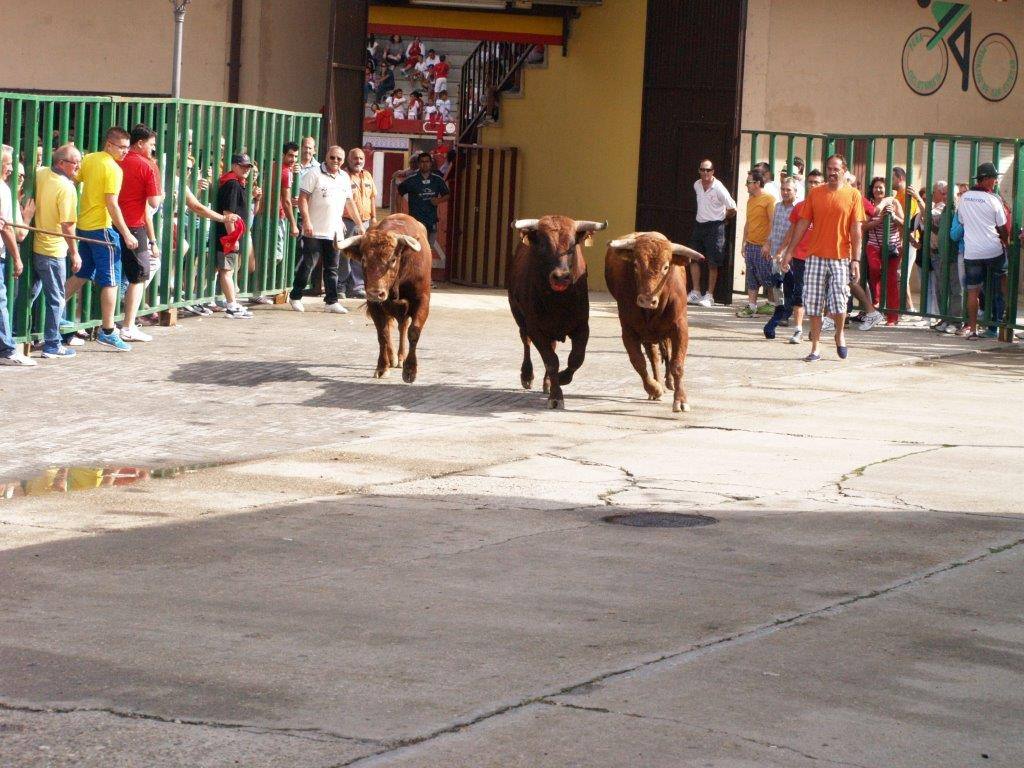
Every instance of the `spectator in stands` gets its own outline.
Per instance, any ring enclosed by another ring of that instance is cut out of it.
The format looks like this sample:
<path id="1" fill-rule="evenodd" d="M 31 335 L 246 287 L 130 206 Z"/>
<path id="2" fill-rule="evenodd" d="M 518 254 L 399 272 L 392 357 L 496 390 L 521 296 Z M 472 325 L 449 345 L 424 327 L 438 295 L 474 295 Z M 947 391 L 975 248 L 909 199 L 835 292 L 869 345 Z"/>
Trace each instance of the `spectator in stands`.
<path id="1" fill-rule="evenodd" d="M 410 95 L 408 107 L 407 118 L 410 120 L 419 120 L 423 110 L 423 103 L 422 94 L 418 91 L 413 91 Z"/>
<path id="2" fill-rule="evenodd" d="M 883 318 L 877 307 L 882 306 L 899 306 L 902 232 L 904 213 L 902 205 L 893 196 L 886 196 L 886 181 L 882 176 L 871 179 L 871 199 L 865 206 L 865 213 L 869 217 L 862 227 L 867 237 L 866 249 L 868 273 L 868 283 L 872 304 L 872 312 L 861 321 L 860 330 L 869 330 Z M 898 323 L 899 312 L 890 310 L 885 313 L 886 325 L 893 326 Z M 883 258 L 887 259 L 884 295 L 882 290 Z M 890 230 L 888 241 L 884 238 L 885 219 L 888 217 Z"/>
<path id="3" fill-rule="evenodd" d="M 397 67 L 403 62 L 405 55 L 405 46 L 400 35 L 394 33 L 390 38 L 385 50 L 385 62 L 392 67 Z"/>
<path id="4" fill-rule="evenodd" d="M 375 70 L 382 64 L 385 48 L 383 42 L 376 39 L 375 34 L 369 34 L 366 48 L 367 52 L 368 62 Z"/>
<path id="5" fill-rule="evenodd" d="M 805 261 L 813 228 L 809 228 L 801 240 L 792 247 L 796 225 L 800 219 L 805 200 L 796 203 L 790 215 L 790 227 L 776 255 L 783 271 L 784 305 L 776 308 L 772 319 L 778 324 L 785 320 L 792 320 L 795 329 L 789 339 L 789 344 L 799 344 L 803 339 L 802 321 L 804 316 L 803 299 L 803 284 Z M 806 187 L 811 190 L 823 184 L 823 175 L 820 170 L 814 169 L 807 175 Z M 789 257 L 782 256 L 788 252 Z"/>
<path id="6" fill-rule="evenodd" d="M 0 365 L 5 365 L 29 367 L 38 365 L 36 361 L 22 353 L 13 339 L 13 328 L 8 311 L 8 302 L 6 282 L 6 258 L 12 258 L 12 277 L 16 279 L 24 272 L 13 225 L 15 218 L 15 203 L 10 187 L 5 183 L 0 183 Z M 5 145 L 2 150 L 2 162 L 13 162 L 13 150 Z"/>
<path id="7" fill-rule="evenodd" d="M 366 169 L 366 159 L 363 149 L 356 147 L 349 151 L 347 161 L 347 170 L 352 186 L 352 200 L 361 220 L 360 225 L 346 212 L 344 219 L 346 237 L 362 233 L 377 223 L 376 208 L 377 190 L 372 172 Z M 352 298 L 365 298 L 365 286 L 361 263 L 357 260 L 350 260 L 343 253 L 340 258 L 349 262 L 350 271 L 348 279 L 339 284 L 339 297 L 343 295 Z"/>
<path id="8" fill-rule="evenodd" d="M 385 63 L 382 68 L 376 92 L 377 102 L 382 104 L 385 102 L 387 95 L 391 93 L 395 88 L 396 83 L 394 72 L 391 66 Z"/>
<path id="9" fill-rule="evenodd" d="M 436 91 L 437 95 L 434 104 L 438 114 L 442 121 L 447 122 L 451 120 L 452 114 L 452 107 L 447 90 Z"/>
<path id="10" fill-rule="evenodd" d="M 771 258 L 780 251 L 791 226 L 790 221 L 791 215 L 794 209 L 797 184 L 793 178 L 788 178 L 781 183 L 781 199 L 774 209 L 767 245 L 767 254 L 770 260 L 777 265 L 781 262 Z M 774 340 L 776 333 L 776 328 L 782 320 L 779 311 L 780 307 L 784 306 L 783 302 L 778 302 L 773 309 L 773 314 L 762 330 L 766 338 Z"/>
<path id="11" fill-rule="evenodd" d="M 84 156 L 77 176 L 82 185 L 78 226 L 80 235 L 89 239 L 105 241 L 106 246 L 83 241 L 80 246 L 81 266 L 67 282 L 64 295 L 68 300 L 75 295 L 86 281 L 92 281 L 100 290 L 101 328 L 96 341 L 118 351 L 131 351 L 131 346 L 121 338 L 114 323 L 114 316 L 117 293 L 122 280 L 122 245 L 133 251 L 139 247 L 139 242 L 127 225 L 118 204 L 118 197 L 121 190 L 123 174 L 118 162 L 125 158 L 131 144 L 129 134 L 122 128 L 115 126 L 107 130 L 103 149 Z"/>
<path id="12" fill-rule="evenodd" d="M 417 65 L 415 69 L 417 76 L 422 82 L 424 86 L 430 85 L 432 68 L 440 62 L 440 58 L 434 49 L 429 49 L 426 55 L 421 62 Z"/>
<path id="13" fill-rule="evenodd" d="M 302 215 L 301 255 L 296 267 L 289 305 L 296 311 L 305 311 L 301 299 L 312 271 L 319 261 L 323 264 L 325 295 L 325 312 L 345 314 L 348 310 L 339 303 L 339 283 L 344 283 L 348 277 L 347 258 L 344 265 L 340 264 L 340 254 L 335 246 L 338 239 L 344 237 L 343 215 L 347 213 L 359 228 L 363 229 L 363 222 L 352 200 L 352 181 L 342 166 L 345 160 L 344 150 L 339 146 L 330 146 L 327 151 L 325 160 L 316 172 L 307 174 L 303 179 L 300 191 L 300 211 Z M 343 265 L 344 273 L 339 275 L 339 270 Z"/>
<path id="14" fill-rule="evenodd" d="M 423 56 L 422 40 L 416 36 L 406 49 L 404 63 L 401 69 L 403 73 L 408 76 L 410 72 L 414 71 Z"/>
<path id="15" fill-rule="evenodd" d="M 438 218 L 437 207 L 449 197 L 449 189 L 443 178 L 433 168 L 433 162 L 429 153 L 421 152 L 417 157 L 418 173 L 408 177 L 398 185 L 398 193 L 407 197 L 410 215 L 423 224 L 428 233 L 428 239 L 433 254 L 438 252 L 436 237 Z"/>
<path id="16" fill-rule="evenodd" d="M 216 230 L 217 245 L 216 266 L 220 287 L 225 299 L 225 315 L 233 319 L 249 319 L 253 315 L 236 301 L 237 291 L 234 274 L 240 263 L 240 254 L 244 246 L 247 222 L 251 222 L 246 186 L 250 181 L 254 165 L 247 153 L 233 154 L 231 161 L 231 169 L 220 177 L 215 209 L 225 217 L 225 223 L 218 224 Z M 256 194 L 255 174 L 252 179 L 254 205 L 258 203 L 262 196 Z M 235 216 L 230 231 L 227 225 L 227 217 L 229 213 Z"/>
<path id="17" fill-rule="evenodd" d="M 777 203 L 781 198 L 781 188 L 779 182 L 775 181 L 771 166 L 766 162 L 761 162 L 754 165 L 752 169 L 760 171 L 762 177 L 764 181 L 763 187 L 764 191 L 771 195 Z"/>
<path id="18" fill-rule="evenodd" d="M 433 72 L 434 76 L 433 82 L 434 86 L 433 90 L 436 94 L 447 93 L 447 81 L 450 71 L 450 66 L 447 61 L 447 56 L 443 53 L 439 58 L 439 62 L 435 64 Z"/>
<path id="19" fill-rule="evenodd" d="M 385 105 L 393 111 L 395 119 L 402 120 L 406 119 L 406 111 L 408 104 L 408 98 L 404 95 L 404 91 L 400 88 L 396 88 L 386 100 Z"/>
<path id="20" fill-rule="evenodd" d="M 967 322 L 964 329 L 966 337 L 973 340 L 983 337 L 978 331 L 979 294 L 990 286 L 997 295 L 986 299 L 992 322 L 997 321 L 1001 315 L 1003 285 L 1007 272 L 1007 251 L 1009 240 L 1008 220 L 1002 201 L 993 191 L 998 181 L 998 171 L 993 163 L 982 163 L 977 169 L 975 186 L 961 197 L 957 210 L 957 216 L 962 224 L 964 244 L 965 285 L 967 292 Z M 995 337 L 994 329 L 989 329 L 985 336 Z"/>
<path id="21" fill-rule="evenodd" d="M 368 65 L 365 69 L 364 92 L 364 102 L 371 103 L 375 97 L 377 89 L 377 79 L 374 68 Z"/>
<path id="22" fill-rule="evenodd" d="M 64 290 L 66 279 L 66 260 L 70 255 L 72 272 L 77 271 L 81 266 L 77 241 L 72 237 L 76 231 L 78 195 L 75 183 L 82 156 L 78 149 L 67 143 L 53 152 L 51 167 L 37 169 L 35 181 L 35 226 L 42 230 L 36 233 L 33 242 L 33 264 L 34 268 L 32 292 L 33 302 L 38 292 L 42 290 L 46 311 L 42 357 L 47 358 L 66 358 L 75 356 L 75 351 L 64 345 L 59 326 L 64 315 Z M 59 231 L 60 235 L 46 234 Z"/>
<path id="23" fill-rule="evenodd" d="M 765 179 L 760 170 L 756 167 L 747 174 L 746 183 L 748 198 L 742 244 L 746 270 L 747 305 L 736 312 L 737 317 L 752 317 L 758 313 L 757 296 L 760 289 L 764 288 L 769 296 L 774 286 L 774 282 L 771 269 L 772 254 L 766 249 L 776 203 L 776 199 L 764 191 Z M 774 304 L 762 312 L 774 314 Z"/>
<path id="24" fill-rule="evenodd" d="M 736 204 L 726 188 L 714 175 L 715 171 L 713 161 L 704 158 L 699 165 L 699 179 L 693 183 L 697 205 L 696 222 L 692 233 L 690 246 L 705 256 L 708 272 L 707 290 L 702 296 L 700 292 L 701 265 L 698 261 L 690 264 L 691 289 L 688 296 L 688 303 L 711 307 L 714 303 L 713 294 L 717 285 L 718 271 L 725 263 L 725 222 L 736 215 Z"/>

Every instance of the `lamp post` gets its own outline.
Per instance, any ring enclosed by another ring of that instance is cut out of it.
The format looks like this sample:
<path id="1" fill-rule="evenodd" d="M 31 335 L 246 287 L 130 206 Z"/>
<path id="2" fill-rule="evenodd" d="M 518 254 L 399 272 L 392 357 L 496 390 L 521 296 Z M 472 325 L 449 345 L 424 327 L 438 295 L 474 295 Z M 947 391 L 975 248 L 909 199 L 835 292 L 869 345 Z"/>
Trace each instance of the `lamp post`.
<path id="1" fill-rule="evenodd" d="M 172 70 L 172 97 L 176 99 L 181 97 L 181 66 L 183 31 L 186 7 L 192 0 L 170 0 L 174 11 L 175 25 Z"/>

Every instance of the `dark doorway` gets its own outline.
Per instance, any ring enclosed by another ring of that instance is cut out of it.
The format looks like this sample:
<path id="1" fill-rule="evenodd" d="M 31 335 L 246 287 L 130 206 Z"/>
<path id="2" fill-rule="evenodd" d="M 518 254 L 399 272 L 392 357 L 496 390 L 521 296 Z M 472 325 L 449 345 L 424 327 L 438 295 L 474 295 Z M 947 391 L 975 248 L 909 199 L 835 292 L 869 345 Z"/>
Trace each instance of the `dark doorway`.
<path id="1" fill-rule="evenodd" d="M 637 216 L 637 230 L 658 230 L 675 242 L 688 243 L 695 219 L 696 201 L 693 188 L 699 162 L 709 156 L 715 164 L 717 176 L 736 197 L 735 178 L 740 127 L 740 110 L 746 6 L 746 0 L 648 0 Z M 731 302 L 733 225 L 727 229 L 728 266 L 721 271 L 715 295 L 717 303 Z"/>

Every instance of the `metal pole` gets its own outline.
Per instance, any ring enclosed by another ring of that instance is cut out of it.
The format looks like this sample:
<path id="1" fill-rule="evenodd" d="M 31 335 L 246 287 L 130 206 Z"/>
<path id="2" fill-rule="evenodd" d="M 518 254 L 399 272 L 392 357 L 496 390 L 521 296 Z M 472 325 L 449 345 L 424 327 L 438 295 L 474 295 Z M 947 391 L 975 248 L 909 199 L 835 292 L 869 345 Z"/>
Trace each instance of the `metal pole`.
<path id="1" fill-rule="evenodd" d="M 183 31 L 186 7 L 191 0 L 171 0 L 174 9 L 175 25 L 172 70 L 172 97 L 176 99 L 181 98 L 181 71 Z"/>

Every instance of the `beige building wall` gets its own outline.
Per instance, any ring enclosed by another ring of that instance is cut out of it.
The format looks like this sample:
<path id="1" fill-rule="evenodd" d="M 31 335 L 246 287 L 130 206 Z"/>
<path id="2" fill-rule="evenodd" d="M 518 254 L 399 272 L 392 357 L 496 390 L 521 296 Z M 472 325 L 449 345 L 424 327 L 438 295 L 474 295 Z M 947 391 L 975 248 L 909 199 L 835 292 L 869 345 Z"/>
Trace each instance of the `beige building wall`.
<path id="1" fill-rule="evenodd" d="M 170 94 L 174 24 L 171 4 L 166 0 L 103 0 L 95 6 L 103 10 L 84 14 L 81 0 L 49 0 L 45 3 L 20 3 L 15 17 L 7 16 L 0 5 L 0 23 L 5 29 L 0 89 L 164 95 Z M 244 0 L 240 101 L 289 110 L 319 112 L 322 106 L 325 87 L 329 3 L 306 0 Z M 182 97 L 218 101 L 227 100 L 231 0 L 196 0 L 187 7 L 184 36 L 182 76 Z M 38 48 L 41 40 L 47 41 L 45 53 Z"/>
<path id="2" fill-rule="evenodd" d="M 578 219 L 609 220 L 609 228 L 585 251 L 592 287 L 603 288 L 604 242 L 635 230 L 646 8 L 646 0 L 614 0 L 599 7 L 583 9 L 581 17 L 573 23 L 568 56 L 563 57 L 559 48 L 550 46 L 548 67 L 526 70 L 522 98 L 503 98 L 499 125 L 481 130 L 481 143 L 492 146 L 515 146 L 521 150 L 520 191 L 516 215 L 522 218 L 561 213 Z"/>

